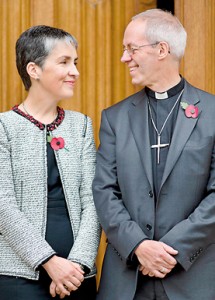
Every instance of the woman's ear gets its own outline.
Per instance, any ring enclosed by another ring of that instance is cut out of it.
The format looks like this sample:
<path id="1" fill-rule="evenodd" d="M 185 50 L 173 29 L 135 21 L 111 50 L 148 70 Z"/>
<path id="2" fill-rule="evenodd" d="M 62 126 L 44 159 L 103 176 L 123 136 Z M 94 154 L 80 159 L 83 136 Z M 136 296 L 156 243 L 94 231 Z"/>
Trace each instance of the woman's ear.
<path id="1" fill-rule="evenodd" d="M 26 70 L 30 77 L 31 78 L 37 80 L 39 80 L 39 71 L 40 67 L 33 62 L 29 62 L 27 65 Z"/>

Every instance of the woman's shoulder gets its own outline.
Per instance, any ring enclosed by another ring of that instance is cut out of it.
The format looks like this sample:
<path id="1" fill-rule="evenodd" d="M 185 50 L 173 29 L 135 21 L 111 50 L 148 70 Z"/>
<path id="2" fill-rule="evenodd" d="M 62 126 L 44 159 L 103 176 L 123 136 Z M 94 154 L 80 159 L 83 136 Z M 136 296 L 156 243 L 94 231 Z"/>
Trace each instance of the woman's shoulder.
<path id="1" fill-rule="evenodd" d="M 91 121 L 91 118 L 87 115 L 77 111 L 69 110 L 65 110 L 65 118 L 74 122 L 81 123 L 88 121 Z"/>
<path id="2" fill-rule="evenodd" d="M 86 115 L 80 112 L 72 110 L 65 110 L 65 114 L 70 117 L 76 118 L 80 118 L 81 119 L 86 116 Z"/>
<path id="3" fill-rule="evenodd" d="M 4 125 L 7 126 L 13 126 L 17 123 L 17 119 L 18 115 L 12 110 L 8 111 L 2 112 L 0 114 L 0 122 L 4 127 Z"/>
<path id="4" fill-rule="evenodd" d="M 8 119 L 9 120 L 14 118 L 14 114 L 13 110 L 8 110 L 10 111 L 0 112 L 0 118 L 3 119 Z"/>
<path id="5" fill-rule="evenodd" d="M 17 124 L 19 123 L 17 119 L 17 114 L 11 110 L 9 111 L 1 112 L 0 115 L 0 132 L 2 139 L 4 135 L 5 136 L 9 136 L 9 132 L 15 132 L 19 126 Z"/>
<path id="6" fill-rule="evenodd" d="M 65 117 L 64 126 L 69 127 L 70 129 L 72 128 L 77 132 L 81 133 L 82 136 L 85 137 L 87 132 L 92 132 L 93 130 L 93 128 L 92 119 L 88 116 L 80 112 L 69 110 L 65 110 Z"/>

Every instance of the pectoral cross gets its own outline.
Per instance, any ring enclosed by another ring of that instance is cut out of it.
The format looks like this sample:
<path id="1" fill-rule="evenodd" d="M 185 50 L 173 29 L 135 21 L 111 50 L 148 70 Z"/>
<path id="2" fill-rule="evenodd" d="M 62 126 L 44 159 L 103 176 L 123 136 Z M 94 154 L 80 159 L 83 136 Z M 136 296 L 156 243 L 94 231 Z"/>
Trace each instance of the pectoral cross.
<path id="1" fill-rule="evenodd" d="M 164 144 L 161 144 L 161 137 L 159 134 L 157 137 L 157 145 L 152 145 L 151 148 L 154 149 L 154 148 L 157 149 L 157 164 L 161 163 L 160 162 L 160 149 L 166 147 L 170 146 L 169 145 L 168 143 Z"/>

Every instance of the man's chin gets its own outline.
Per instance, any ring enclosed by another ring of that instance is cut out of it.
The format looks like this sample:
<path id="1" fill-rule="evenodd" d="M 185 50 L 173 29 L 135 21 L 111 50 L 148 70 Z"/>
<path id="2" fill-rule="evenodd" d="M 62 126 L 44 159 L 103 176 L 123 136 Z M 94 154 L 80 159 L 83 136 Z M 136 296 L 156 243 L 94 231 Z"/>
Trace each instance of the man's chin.
<path id="1" fill-rule="evenodd" d="M 143 86 L 143 82 L 139 79 L 139 80 L 136 78 L 132 78 L 131 82 L 132 82 L 133 85 Z"/>

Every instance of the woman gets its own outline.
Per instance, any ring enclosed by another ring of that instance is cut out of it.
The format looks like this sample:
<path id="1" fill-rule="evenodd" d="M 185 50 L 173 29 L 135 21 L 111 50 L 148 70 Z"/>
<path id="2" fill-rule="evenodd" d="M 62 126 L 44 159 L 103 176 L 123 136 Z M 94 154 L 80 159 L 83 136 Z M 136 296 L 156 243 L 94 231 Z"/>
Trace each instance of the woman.
<path id="1" fill-rule="evenodd" d="M 84 300 L 95 299 L 96 290 L 95 275 L 95 261 L 100 235 L 100 229 L 92 198 L 91 185 L 94 174 L 95 158 L 95 150 L 91 120 L 80 113 L 72 111 L 65 111 L 57 106 L 58 100 L 71 97 L 79 74 L 76 66 L 77 62 L 77 43 L 74 37 L 63 30 L 47 26 L 35 26 L 22 33 L 16 44 L 16 61 L 18 71 L 28 93 L 26 98 L 21 104 L 14 107 L 11 111 L 0 114 L 0 163 L 1 167 L 0 180 L 0 300 L 40 300 L 53 299 L 51 297 Z"/>

